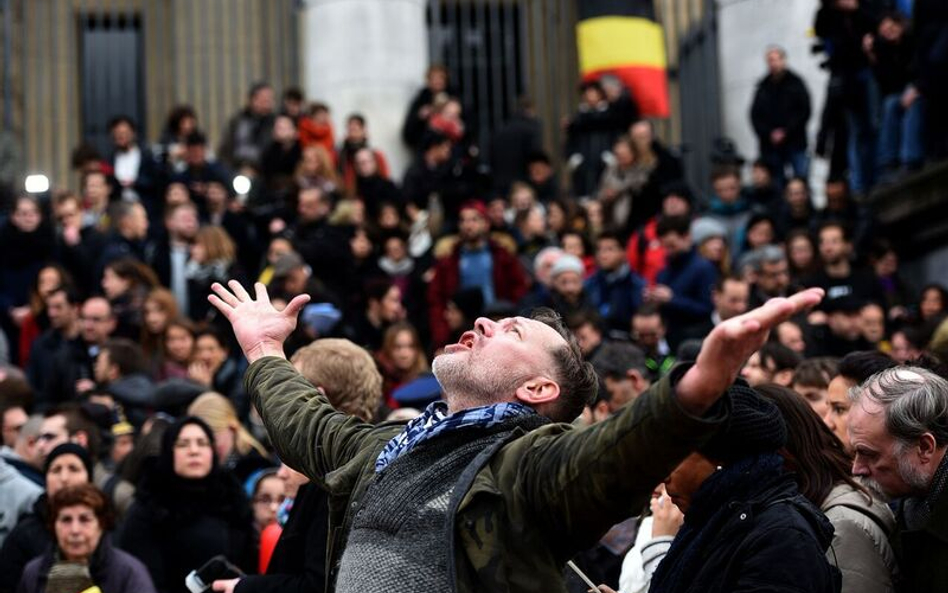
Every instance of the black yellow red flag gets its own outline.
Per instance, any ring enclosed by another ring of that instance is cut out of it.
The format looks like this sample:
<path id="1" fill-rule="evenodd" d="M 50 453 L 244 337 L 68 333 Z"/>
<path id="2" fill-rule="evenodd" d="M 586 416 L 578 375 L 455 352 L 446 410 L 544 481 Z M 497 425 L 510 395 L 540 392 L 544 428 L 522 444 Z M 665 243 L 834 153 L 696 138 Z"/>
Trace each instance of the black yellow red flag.
<path id="1" fill-rule="evenodd" d="M 594 80 L 606 74 L 611 74 L 621 79 L 632 93 L 642 115 L 652 117 L 667 117 L 669 113 L 667 66 L 663 31 L 660 25 L 656 22 L 652 0 L 577 0 L 578 16 L 577 37 L 580 71 L 583 80 Z"/>

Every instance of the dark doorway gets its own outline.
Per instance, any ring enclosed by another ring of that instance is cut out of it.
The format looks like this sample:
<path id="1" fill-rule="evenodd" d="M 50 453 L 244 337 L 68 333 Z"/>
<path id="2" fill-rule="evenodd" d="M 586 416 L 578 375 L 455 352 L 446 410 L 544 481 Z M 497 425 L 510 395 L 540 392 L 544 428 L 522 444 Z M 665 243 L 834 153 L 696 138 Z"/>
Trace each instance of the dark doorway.
<path id="1" fill-rule="evenodd" d="M 131 117 L 139 127 L 139 137 L 145 137 L 146 130 L 141 129 L 144 119 L 144 105 L 142 61 L 142 31 L 140 18 L 136 15 L 86 14 L 81 17 L 79 41 L 80 46 L 83 129 L 83 138 L 97 148 L 105 158 L 110 152 L 111 143 L 109 138 L 108 123 L 114 116 L 123 115 Z"/>

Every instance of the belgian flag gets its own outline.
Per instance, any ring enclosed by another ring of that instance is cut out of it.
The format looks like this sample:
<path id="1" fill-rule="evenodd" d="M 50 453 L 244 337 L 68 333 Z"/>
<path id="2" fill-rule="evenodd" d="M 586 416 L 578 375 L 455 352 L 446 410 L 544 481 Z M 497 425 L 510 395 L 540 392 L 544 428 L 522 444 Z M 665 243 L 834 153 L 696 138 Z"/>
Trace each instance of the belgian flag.
<path id="1" fill-rule="evenodd" d="M 669 117 L 667 66 L 663 30 L 656 21 L 652 0 L 577 0 L 578 14 L 577 36 L 580 70 L 583 80 L 593 80 L 609 73 L 620 78 L 631 91 L 642 115 L 653 117 Z"/>

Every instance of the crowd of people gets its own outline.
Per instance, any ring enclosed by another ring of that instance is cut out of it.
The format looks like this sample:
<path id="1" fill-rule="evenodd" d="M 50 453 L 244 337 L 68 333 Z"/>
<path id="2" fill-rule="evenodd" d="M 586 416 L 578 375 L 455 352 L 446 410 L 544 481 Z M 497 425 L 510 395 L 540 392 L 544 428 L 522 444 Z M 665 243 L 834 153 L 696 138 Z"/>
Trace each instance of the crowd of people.
<path id="1" fill-rule="evenodd" d="M 586 591 L 588 585 L 563 565 L 570 558 L 592 581 L 622 592 L 750 589 L 867 592 L 941 590 L 948 581 L 944 489 L 948 432 L 948 289 L 936 283 L 914 288 L 900 275 L 898 254 L 860 198 L 875 184 L 944 156 L 947 133 L 934 106 L 944 92 L 946 10 L 937 2 L 916 0 L 914 25 L 895 7 L 884 13 L 859 0 L 826 0 L 816 19 L 832 78 L 816 153 L 832 160 L 822 210 L 811 199 L 806 125 L 812 113 L 808 91 L 779 47 L 766 50 L 766 71 L 749 110 L 761 151 L 747 171 L 734 151 L 718 151 L 706 196 L 688 186 L 681 161 L 638 114 L 633 96 L 613 77 L 582 83 L 578 111 L 564 123 L 563 167 L 543 149 L 542 127 L 529 100 L 489 139 L 473 138 L 446 69 L 434 65 L 406 113 L 402 137 L 414 160 L 397 181 L 363 114 L 352 113 L 338 134 L 327 105 L 308 101 L 300 91 L 255 84 L 213 149 L 192 107 L 176 107 L 156 143 L 140 138 L 136 122 L 118 114 L 110 124 L 113 152 L 104 156 L 85 144 L 73 152 L 80 187 L 18 197 L 0 217 L 0 591 L 185 591 L 185 576 L 219 554 L 244 572 L 214 583 L 217 591 L 442 589 Z"/>

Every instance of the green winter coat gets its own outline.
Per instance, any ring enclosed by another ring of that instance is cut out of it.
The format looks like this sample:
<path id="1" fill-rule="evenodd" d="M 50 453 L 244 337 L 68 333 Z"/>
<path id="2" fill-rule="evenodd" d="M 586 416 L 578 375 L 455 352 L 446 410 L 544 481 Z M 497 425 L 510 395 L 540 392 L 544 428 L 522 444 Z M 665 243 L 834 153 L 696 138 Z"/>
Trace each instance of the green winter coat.
<path id="1" fill-rule="evenodd" d="M 679 367 L 608 421 L 581 430 L 566 424 L 549 424 L 528 433 L 521 431 L 479 454 L 456 486 L 465 493 L 456 509 L 451 509 L 455 528 L 444 544 L 452 549 L 450 569 L 456 592 L 566 592 L 561 571 L 568 558 L 592 545 L 613 525 L 642 509 L 655 486 L 685 457 L 709 439 L 726 418 L 726 397 L 703 418 L 695 418 L 681 409 L 674 397 L 672 386 L 685 368 Z M 244 382 L 282 460 L 316 481 L 330 493 L 327 591 L 332 589 L 349 529 L 363 495 L 374 476 L 374 462 L 387 442 L 404 428 L 404 423 L 367 424 L 338 411 L 285 360 L 269 356 L 250 365 Z"/>

